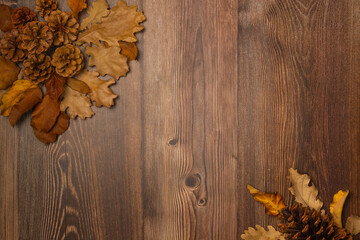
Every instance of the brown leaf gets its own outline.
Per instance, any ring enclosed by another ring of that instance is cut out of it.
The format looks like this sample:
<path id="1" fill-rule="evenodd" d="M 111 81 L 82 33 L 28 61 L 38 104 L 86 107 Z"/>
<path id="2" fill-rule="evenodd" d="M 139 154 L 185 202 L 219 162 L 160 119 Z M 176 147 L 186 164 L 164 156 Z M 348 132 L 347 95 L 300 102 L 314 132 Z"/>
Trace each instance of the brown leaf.
<path id="1" fill-rule="evenodd" d="M 4 32 L 10 31 L 13 27 L 11 18 L 12 12 L 11 6 L 10 8 L 9 6 L 2 4 L 0 4 L 0 30 Z"/>
<path id="2" fill-rule="evenodd" d="M 72 15 L 76 18 L 78 18 L 78 14 L 83 10 L 86 8 L 87 8 L 86 0 L 68 0 L 68 4 L 71 10 Z"/>
<path id="3" fill-rule="evenodd" d="M 123 41 L 119 41 L 119 45 L 121 49 L 121 54 L 125 55 L 128 59 L 128 61 L 131 61 L 136 59 L 137 57 L 138 51 L 135 43 L 130 43 Z"/>
<path id="4" fill-rule="evenodd" d="M 282 209 L 286 208 L 285 203 L 284 205 L 283 199 L 281 195 L 277 193 L 264 193 L 256 189 L 249 185 L 247 185 L 247 187 L 249 191 L 253 196 L 256 201 L 260 202 L 265 206 L 266 214 L 269 215 L 276 216 L 280 214 Z"/>
<path id="5" fill-rule="evenodd" d="M 51 78 L 50 79 L 46 81 L 45 85 L 46 89 L 46 95 L 48 95 L 54 99 L 58 99 L 63 92 L 64 92 L 64 88 L 63 87 L 66 81 L 66 78 L 62 77 L 57 74 L 53 74 Z"/>
<path id="6" fill-rule="evenodd" d="M 17 77 L 20 71 L 19 67 L 13 62 L 7 59 L 6 59 L 2 56 L 0 56 L 0 89 L 7 89 L 13 82 L 17 80 Z"/>
<path id="7" fill-rule="evenodd" d="M 360 217 L 358 216 L 352 215 L 347 219 L 346 224 L 346 228 L 352 235 L 356 235 L 360 233 Z"/>
<path id="8" fill-rule="evenodd" d="M 88 85 L 84 82 L 74 78 L 68 78 L 66 84 L 68 86 L 73 89 L 73 90 L 81 93 L 86 94 L 90 93 L 91 91 Z"/>
<path id="9" fill-rule="evenodd" d="M 60 107 L 61 111 L 66 111 L 64 110 L 68 109 L 68 113 L 72 119 L 75 119 L 78 115 L 81 119 L 90 118 L 95 114 L 92 110 L 91 108 L 92 104 L 88 96 L 72 89 L 72 88 L 71 88 L 67 86 L 65 88 L 64 97 L 61 103 Z"/>
<path id="10" fill-rule="evenodd" d="M 53 128 L 49 132 L 45 132 L 34 129 L 36 128 L 33 129 L 36 137 L 45 144 L 51 143 L 56 141 L 57 136 L 62 134 L 68 129 L 69 123 L 69 119 L 68 115 L 64 112 L 61 112 L 58 117 L 56 122 Z"/>
<path id="11" fill-rule="evenodd" d="M 109 6 L 106 0 L 97 0 L 92 3 L 92 5 L 87 10 L 88 16 L 82 20 L 82 22 L 80 26 L 80 30 L 83 30 L 87 28 L 96 23 L 100 23 L 103 17 L 104 17 L 108 16 L 110 12 L 108 8 L 109 8 Z"/>
<path id="12" fill-rule="evenodd" d="M 268 231 L 267 231 L 262 227 L 258 225 L 255 226 L 256 229 L 250 227 L 248 230 L 245 230 L 245 233 L 241 235 L 241 238 L 245 240 L 285 240 L 285 235 L 280 232 L 276 231 L 274 227 L 270 226 L 268 226 Z"/>
<path id="13" fill-rule="evenodd" d="M 12 108 L 9 116 L 9 120 L 11 125 L 14 126 L 19 119 L 20 119 L 22 115 L 30 110 L 37 104 L 42 101 L 42 93 L 41 89 L 38 87 L 36 88 L 31 88 L 24 92 L 20 99 Z"/>
<path id="14" fill-rule="evenodd" d="M 120 48 L 116 46 L 106 48 L 105 46 L 101 44 L 97 47 L 92 47 L 88 46 L 85 50 L 85 53 L 90 56 L 89 61 L 89 66 L 96 66 L 96 71 L 100 73 L 103 77 L 107 74 L 111 76 L 116 79 L 118 79 L 122 76 L 126 76 L 127 72 L 129 71 L 129 67 L 127 61 L 127 57 L 121 54 L 120 53 Z"/>
<path id="15" fill-rule="evenodd" d="M 60 104 L 58 100 L 53 98 L 48 95 L 46 95 L 41 103 L 37 105 L 32 114 L 31 125 L 33 128 L 39 131 L 45 132 L 49 132 L 55 124 L 60 113 Z"/>
<path id="16" fill-rule="evenodd" d="M 110 10 L 110 13 L 107 17 L 103 18 L 101 23 L 94 24 L 84 31 L 80 33 L 78 39 L 77 44 L 82 45 L 80 44 L 87 43 L 90 45 L 90 43 L 99 44 L 99 40 L 107 42 L 111 46 L 118 46 L 118 40 L 129 42 L 136 42 L 137 38 L 135 37 L 134 33 L 141 31 L 144 27 L 138 24 L 142 22 L 146 19 L 142 12 L 143 11 L 137 12 L 137 5 L 127 6 L 126 1 L 119 1 L 117 5 Z"/>
<path id="17" fill-rule="evenodd" d="M 96 102 L 96 106 L 99 107 L 103 106 L 108 107 L 114 105 L 114 100 L 118 96 L 114 94 L 109 87 L 111 85 L 115 83 L 115 80 L 111 79 L 105 81 L 98 79 L 99 73 L 98 73 L 94 71 L 88 72 L 87 70 L 83 70 L 78 76 L 78 79 L 85 82 L 90 88 L 92 92 L 89 94 L 91 98 L 91 100 Z"/>

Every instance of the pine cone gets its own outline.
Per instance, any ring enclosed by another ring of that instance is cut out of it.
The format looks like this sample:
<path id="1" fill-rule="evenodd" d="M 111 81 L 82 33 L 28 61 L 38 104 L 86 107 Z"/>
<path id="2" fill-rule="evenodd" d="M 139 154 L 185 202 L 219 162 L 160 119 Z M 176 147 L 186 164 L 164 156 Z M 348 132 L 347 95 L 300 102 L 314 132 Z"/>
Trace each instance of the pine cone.
<path id="1" fill-rule="evenodd" d="M 43 53 L 39 54 L 41 55 L 29 55 L 28 59 L 25 60 L 23 64 L 23 68 L 25 77 L 30 80 L 34 81 L 38 83 L 42 82 L 50 78 L 53 71 L 53 68 L 51 64 L 51 57 Z"/>
<path id="2" fill-rule="evenodd" d="M 52 64 L 55 68 L 56 72 L 61 76 L 66 77 L 71 77 L 78 73 L 84 66 L 84 58 L 82 53 L 79 48 L 69 44 L 63 46 L 56 49 L 53 56 Z"/>
<path id="3" fill-rule="evenodd" d="M 28 53 L 27 51 L 20 48 L 19 47 L 20 43 L 19 38 L 19 32 L 17 29 L 13 29 L 9 32 L 5 32 L 0 42 L 0 50 L 2 55 L 6 58 L 14 62 L 18 62 L 23 61 L 26 57 Z"/>
<path id="4" fill-rule="evenodd" d="M 331 216 L 327 214 L 324 216 L 319 212 L 315 210 L 308 207 L 304 207 L 300 204 L 294 204 L 290 209 L 286 209 L 282 211 L 282 216 L 287 223 L 279 225 L 280 231 L 286 234 L 286 239 L 297 240 L 295 239 L 313 240 L 324 239 L 339 240 L 343 239 L 352 240 L 352 236 L 346 229 L 335 226 L 333 220 Z"/>
<path id="5" fill-rule="evenodd" d="M 50 13 L 50 15 L 46 16 L 45 19 L 50 29 L 54 32 L 54 38 L 53 45 L 58 46 L 62 44 L 67 44 L 71 43 L 77 39 L 78 30 L 79 28 L 79 24 L 75 18 L 69 13 L 60 11 L 61 10 L 57 10 Z"/>
<path id="6" fill-rule="evenodd" d="M 35 11 L 37 11 L 38 12 L 40 16 L 44 17 L 48 15 L 53 11 L 57 10 L 57 1 L 55 0 L 36 0 L 36 6 Z"/>
<path id="7" fill-rule="evenodd" d="M 48 49 L 51 45 L 53 41 L 53 33 L 45 23 L 37 21 L 27 23 L 23 28 L 20 36 L 21 42 L 22 40 L 21 47 L 21 48 L 26 49 L 31 54 L 39 54 L 48 50 Z"/>
<path id="8" fill-rule="evenodd" d="M 16 28 L 20 29 L 25 26 L 25 24 L 32 21 L 36 21 L 37 19 L 35 12 L 31 11 L 30 9 L 26 7 L 21 7 L 23 8 L 15 8 L 11 16 L 12 23 Z"/>

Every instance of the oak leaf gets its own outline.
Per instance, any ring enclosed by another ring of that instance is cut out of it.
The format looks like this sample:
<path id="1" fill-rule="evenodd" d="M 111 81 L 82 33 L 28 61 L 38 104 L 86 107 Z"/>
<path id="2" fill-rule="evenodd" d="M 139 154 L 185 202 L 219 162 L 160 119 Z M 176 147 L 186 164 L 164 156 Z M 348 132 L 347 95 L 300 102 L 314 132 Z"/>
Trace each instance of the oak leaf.
<path id="1" fill-rule="evenodd" d="M 60 105 L 60 110 L 64 112 L 67 108 L 68 109 L 68 113 L 72 119 L 75 119 L 78 115 L 81 119 L 90 118 L 95 114 L 92 110 L 91 108 L 92 104 L 88 96 L 79 92 L 74 90 L 68 86 L 65 87 L 64 97 Z"/>
<path id="2" fill-rule="evenodd" d="M 129 42 L 136 42 L 137 38 L 135 37 L 134 33 L 141 31 L 144 27 L 138 24 L 146 20 L 141 10 L 139 13 L 136 5 L 131 6 L 127 6 L 126 1 L 119 1 L 116 6 L 111 9 L 110 13 L 107 17 L 103 18 L 101 23 L 94 24 L 84 31 L 79 34 L 77 44 L 82 45 L 80 44 L 87 43 L 90 45 L 90 43 L 99 44 L 99 40 L 106 42 L 111 46 L 118 46 L 118 40 Z"/>
<path id="3" fill-rule="evenodd" d="M 39 88 L 36 84 L 31 81 L 27 80 L 18 80 L 13 83 L 13 84 L 11 88 L 5 93 L 3 95 L 1 99 L 1 115 L 5 116 L 9 116 L 11 110 L 15 104 L 17 104 L 27 91 L 34 89 Z"/>
<path id="4" fill-rule="evenodd" d="M 97 107 L 105 106 L 106 107 L 110 107 L 115 104 L 114 103 L 114 99 L 117 98 L 117 94 L 116 96 L 109 87 L 111 85 L 115 83 L 115 80 L 111 79 L 105 81 L 98 78 L 99 74 L 98 72 L 92 71 L 83 70 L 78 76 L 78 79 L 85 82 L 89 87 L 91 89 L 91 93 L 89 95 L 92 101 L 95 101 Z"/>
<path id="5" fill-rule="evenodd" d="M 123 41 L 119 41 L 119 45 L 121 49 L 121 51 L 120 53 L 124 55 L 128 58 L 128 61 L 131 61 L 136 59 L 137 57 L 138 51 L 135 43 L 131 43 Z"/>
<path id="6" fill-rule="evenodd" d="M 356 235 L 360 233 L 360 218 L 359 216 L 351 215 L 352 216 L 348 217 L 346 224 L 346 228 L 352 235 Z"/>
<path id="7" fill-rule="evenodd" d="M 58 100 L 53 98 L 46 94 L 42 102 L 36 106 L 32 114 L 31 125 L 33 128 L 39 131 L 44 132 L 48 132 L 52 129 L 55 124 L 60 113 L 60 104 Z"/>
<path id="8" fill-rule="evenodd" d="M 342 228 L 342 213 L 344 204 L 347 197 L 349 193 L 349 190 L 345 191 L 340 190 L 339 192 L 335 194 L 333 198 L 333 202 L 330 205 L 330 212 L 334 218 L 334 224 L 338 227 Z"/>
<path id="9" fill-rule="evenodd" d="M 255 200 L 261 203 L 265 206 L 265 210 L 267 215 L 271 215 L 276 216 L 280 214 L 282 209 L 286 208 L 285 203 L 284 205 L 283 199 L 281 195 L 277 193 L 264 193 L 255 188 L 250 185 L 246 185 L 249 191 L 253 196 Z"/>
<path id="10" fill-rule="evenodd" d="M 0 4 L 0 30 L 4 32 L 10 31 L 13 27 L 11 18 L 12 12 L 12 8 L 6 5 L 2 4 Z"/>
<path id="11" fill-rule="evenodd" d="M 70 7 L 72 15 L 76 18 L 78 18 L 78 14 L 87 7 L 86 0 L 68 0 L 68 6 Z"/>
<path id="12" fill-rule="evenodd" d="M 2 56 L 0 56 L 0 89 L 5 89 L 9 87 L 13 82 L 17 80 L 17 77 L 20 71 L 19 67 L 13 62 L 7 59 L 6 59 Z"/>
<path id="13" fill-rule="evenodd" d="M 108 16 L 110 12 L 109 7 L 109 6 L 106 0 L 97 0 L 92 3 L 92 6 L 88 7 L 87 11 L 88 15 L 87 17 L 83 19 L 81 24 L 80 26 L 80 30 L 83 30 L 87 28 L 96 23 L 100 23 L 103 17 L 104 17 Z"/>
<path id="14" fill-rule="evenodd" d="M 84 82 L 80 80 L 73 78 L 68 78 L 66 84 L 68 86 L 74 90 L 81 93 L 86 94 L 91 92 L 91 91 L 88 85 Z"/>
<path id="15" fill-rule="evenodd" d="M 100 73 L 102 77 L 107 74 L 111 76 L 116 79 L 118 79 L 122 76 L 126 76 L 127 72 L 129 71 L 129 67 L 127 61 L 127 57 L 121 54 L 120 53 L 120 48 L 116 46 L 108 47 L 108 48 L 101 44 L 97 47 L 92 47 L 88 46 L 85 50 L 85 53 L 90 56 L 89 61 L 89 66 L 96 66 L 96 71 Z"/>
<path id="16" fill-rule="evenodd" d="M 323 202 L 318 199 L 317 198 L 318 194 L 318 190 L 316 189 L 314 185 L 309 186 L 310 181 L 310 177 L 308 175 L 304 174 L 303 175 L 299 174 L 297 170 L 290 168 L 289 171 L 289 177 L 291 184 L 291 188 L 290 186 L 289 190 L 295 197 L 295 201 L 301 204 L 306 207 L 307 206 L 318 211 L 323 207 Z"/>
<path id="17" fill-rule="evenodd" d="M 61 112 L 56 120 L 56 122 L 53 127 L 49 132 L 46 132 L 40 131 L 34 128 L 34 133 L 37 138 L 45 144 L 51 143 L 56 141 L 57 136 L 62 134 L 68 129 L 69 123 L 69 119 L 68 115 L 64 112 Z"/>
<path id="18" fill-rule="evenodd" d="M 275 230 L 272 226 L 268 226 L 268 231 L 267 231 L 262 227 L 258 225 L 255 226 L 256 229 L 250 227 L 248 230 L 245 230 L 245 233 L 241 235 L 241 238 L 245 240 L 285 240 L 285 239 L 284 235 L 280 232 Z"/>

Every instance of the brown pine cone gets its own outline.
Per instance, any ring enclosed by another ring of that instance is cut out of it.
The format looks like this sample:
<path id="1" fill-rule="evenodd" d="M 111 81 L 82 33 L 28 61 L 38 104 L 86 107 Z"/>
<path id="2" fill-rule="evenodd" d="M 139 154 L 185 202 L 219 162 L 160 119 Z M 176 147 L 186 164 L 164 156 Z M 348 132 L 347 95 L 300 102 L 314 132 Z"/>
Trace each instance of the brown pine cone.
<path id="1" fill-rule="evenodd" d="M 63 46 L 56 49 L 54 53 L 52 61 L 52 65 L 55 67 L 55 71 L 61 76 L 66 77 L 71 77 L 77 74 L 84 66 L 84 58 L 82 53 L 79 48 L 69 44 Z"/>
<path id="2" fill-rule="evenodd" d="M 62 44 L 67 44 L 71 43 L 77 39 L 78 30 L 79 28 L 79 24 L 75 18 L 69 13 L 60 11 L 61 10 L 59 10 L 51 12 L 49 16 L 48 14 L 45 18 L 45 20 L 52 31 L 53 31 L 54 35 L 54 39 L 53 43 L 56 47 Z"/>
<path id="3" fill-rule="evenodd" d="M 48 15 L 53 11 L 57 10 L 57 1 L 55 0 L 36 0 L 36 6 L 35 11 L 37 11 L 38 12 L 40 16 L 44 17 Z"/>
<path id="4" fill-rule="evenodd" d="M 21 48 L 25 49 L 31 54 L 39 54 L 48 50 L 48 49 L 51 45 L 53 41 L 53 34 L 49 27 L 45 23 L 37 21 L 33 21 L 26 24 L 23 28 L 20 36 L 21 42 Z"/>
<path id="5" fill-rule="evenodd" d="M 282 212 L 282 216 L 286 223 L 279 225 L 280 231 L 286 235 L 286 239 L 296 240 L 297 239 L 314 240 L 323 239 L 340 240 L 344 239 L 348 240 L 352 240 L 352 236 L 346 229 L 335 226 L 332 218 L 328 213 L 324 216 L 319 212 L 315 210 L 308 207 L 304 207 L 300 204 L 295 204 L 289 209 L 284 209 Z"/>
<path id="6" fill-rule="evenodd" d="M 44 53 L 39 54 L 41 55 L 29 55 L 28 59 L 25 60 L 23 64 L 23 68 L 24 74 L 26 78 L 35 82 L 38 83 L 42 82 L 49 79 L 50 78 L 53 71 L 53 68 L 51 64 L 51 60 L 50 56 L 49 56 Z"/>
<path id="7" fill-rule="evenodd" d="M 28 52 L 27 51 L 20 48 L 19 47 L 20 43 L 19 38 L 19 32 L 17 29 L 13 29 L 9 32 L 5 32 L 3 36 L 0 41 L 0 50 L 2 55 L 6 58 L 14 62 L 19 62 L 24 60 L 28 54 Z"/>
<path id="8" fill-rule="evenodd" d="M 21 29 L 27 23 L 33 21 L 37 21 L 37 18 L 35 12 L 31 11 L 30 9 L 26 7 L 21 7 L 23 8 L 15 8 L 11 16 L 12 23 L 16 28 Z"/>

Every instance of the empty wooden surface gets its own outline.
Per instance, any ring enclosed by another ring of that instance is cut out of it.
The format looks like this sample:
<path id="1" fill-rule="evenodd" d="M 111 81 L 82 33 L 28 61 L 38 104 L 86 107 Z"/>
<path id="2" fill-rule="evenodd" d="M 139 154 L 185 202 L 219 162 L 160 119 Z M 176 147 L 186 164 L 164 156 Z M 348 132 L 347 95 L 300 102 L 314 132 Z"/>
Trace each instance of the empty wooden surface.
<path id="1" fill-rule="evenodd" d="M 263 225 L 278 223 L 276 219 L 265 216 L 263 207 L 252 199 L 246 189 L 247 182 L 264 191 L 278 191 L 289 201 L 287 169 L 293 167 L 309 174 L 320 191 L 321 198 L 327 209 L 334 193 L 341 189 L 350 189 L 351 194 L 346 204 L 344 215 L 354 214 L 360 215 L 360 31 L 360 1 L 308 0 L 173 0 L 129 0 L 129 4 L 137 4 L 146 16 L 145 31 L 139 34 L 139 61 L 131 63 L 131 72 L 111 89 L 120 96 L 112 109 L 93 109 L 97 113 L 92 119 L 71 121 L 70 129 L 53 144 L 45 146 L 36 139 L 29 124 L 29 115 L 25 116 L 18 126 L 11 128 L 7 118 L 0 117 L 0 239 L 152 239 L 156 240 L 209 239 L 231 240 L 238 239 L 245 229 L 256 224 Z M 0 0 L 16 6 L 27 6 L 34 9 L 35 0 Z M 58 0 L 61 9 L 67 10 L 66 0 Z M 108 0 L 113 7 L 117 0 Z"/>

